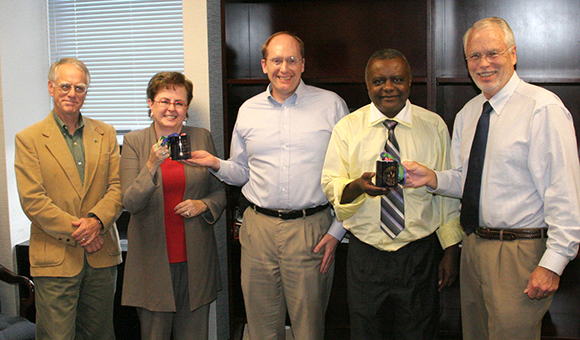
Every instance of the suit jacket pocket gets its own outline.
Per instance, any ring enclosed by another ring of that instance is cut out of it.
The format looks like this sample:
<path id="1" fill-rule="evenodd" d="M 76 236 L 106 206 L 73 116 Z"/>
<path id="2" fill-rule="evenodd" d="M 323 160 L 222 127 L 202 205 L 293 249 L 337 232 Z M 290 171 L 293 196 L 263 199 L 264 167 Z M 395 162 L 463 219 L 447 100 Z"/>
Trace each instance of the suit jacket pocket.
<path id="1" fill-rule="evenodd" d="M 116 224 L 114 224 L 107 232 L 104 236 L 104 247 L 109 255 L 114 256 L 121 254 L 121 249 L 119 240 L 119 236 Z"/>
<path id="2" fill-rule="evenodd" d="M 67 245 L 44 233 L 35 233 L 31 234 L 30 243 L 30 263 L 32 267 L 48 267 L 61 265 L 64 260 Z"/>

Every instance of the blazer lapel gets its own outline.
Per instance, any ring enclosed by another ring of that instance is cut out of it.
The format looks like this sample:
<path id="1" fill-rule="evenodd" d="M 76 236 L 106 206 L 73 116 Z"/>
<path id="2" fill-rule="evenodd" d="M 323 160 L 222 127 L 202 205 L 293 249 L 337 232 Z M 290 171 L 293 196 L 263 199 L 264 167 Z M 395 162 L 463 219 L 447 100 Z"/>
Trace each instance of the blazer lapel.
<path id="1" fill-rule="evenodd" d="M 83 116 L 85 128 L 84 126 L 83 136 L 85 153 L 85 187 L 89 188 L 95 176 L 102 151 L 101 151 L 103 144 L 103 136 L 104 132 L 98 126 L 94 125 L 91 121 L 86 119 Z"/>
<path id="2" fill-rule="evenodd" d="M 43 133 L 46 138 L 46 146 L 48 150 L 58 162 L 62 168 L 75 191 L 80 196 L 83 188 L 74 159 L 63 136 L 51 113 L 45 120 L 46 124 Z"/>

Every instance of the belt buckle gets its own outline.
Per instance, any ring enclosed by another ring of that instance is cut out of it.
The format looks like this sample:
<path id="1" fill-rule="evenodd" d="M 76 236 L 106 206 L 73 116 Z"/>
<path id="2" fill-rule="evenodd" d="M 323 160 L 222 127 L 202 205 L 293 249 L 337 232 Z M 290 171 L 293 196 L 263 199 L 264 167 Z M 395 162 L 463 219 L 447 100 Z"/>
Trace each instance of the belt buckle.
<path id="1" fill-rule="evenodd" d="M 481 238 L 491 239 L 490 231 L 488 228 L 482 227 L 478 227 L 480 228 L 476 228 L 475 232 L 476 236 L 480 237 Z"/>
<path id="2" fill-rule="evenodd" d="M 283 219 L 285 215 L 287 215 L 292 211 L 290 210 L 277 210 L 278 217 Z"/>
<path id="3" fill-rule="evenodd" d="M 516 239 L 517 238 L 517 234 L 513 232 L 505 230 L 502 230 L 500 233 L 500 238 L 501 240 L 512 241 Z"/>

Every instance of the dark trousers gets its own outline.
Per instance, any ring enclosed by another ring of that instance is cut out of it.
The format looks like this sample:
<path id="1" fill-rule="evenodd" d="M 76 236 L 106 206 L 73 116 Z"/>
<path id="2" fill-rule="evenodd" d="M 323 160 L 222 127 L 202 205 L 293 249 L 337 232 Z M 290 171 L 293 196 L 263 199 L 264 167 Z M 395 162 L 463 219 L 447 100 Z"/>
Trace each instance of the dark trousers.
<path id="1" fill-rule="evenodd" d="M 351 234 L 348 251 L 347 264 L 347 293 L 349 306 L 351 339 L 361 340 L 366 339 L 432 339 L 436 337 L 439 315 L 438 274 L 438 266 L 441 255 L 441 247 L 435 233 L 429 236 L 411 243 L 394 252 L 381 251 L 359 240 Z"/>

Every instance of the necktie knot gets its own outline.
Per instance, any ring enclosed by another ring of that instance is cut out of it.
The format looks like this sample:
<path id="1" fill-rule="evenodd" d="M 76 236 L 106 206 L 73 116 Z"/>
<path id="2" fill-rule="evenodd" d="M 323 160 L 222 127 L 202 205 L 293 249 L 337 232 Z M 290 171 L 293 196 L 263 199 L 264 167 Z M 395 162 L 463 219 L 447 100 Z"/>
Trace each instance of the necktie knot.
<path id="1" fill-rule="evenodd" d="M 399 123 L 395 121 L 387 119 L 388 120 L 383 121 L 383 124 L 391 131 L 393 131 L 396 126 Z"/>
<path id="2" fill-rule="evenodd" d="M 486 101 L 483 106 L 482 114 L 484 115 L 486 114 L 490 114 L 493 109 L 489 101 Z"/>

